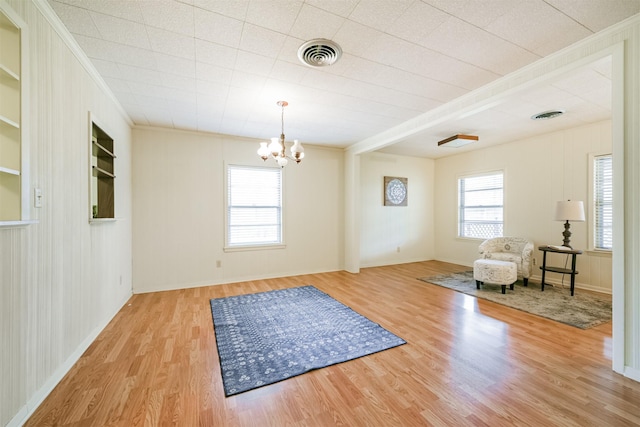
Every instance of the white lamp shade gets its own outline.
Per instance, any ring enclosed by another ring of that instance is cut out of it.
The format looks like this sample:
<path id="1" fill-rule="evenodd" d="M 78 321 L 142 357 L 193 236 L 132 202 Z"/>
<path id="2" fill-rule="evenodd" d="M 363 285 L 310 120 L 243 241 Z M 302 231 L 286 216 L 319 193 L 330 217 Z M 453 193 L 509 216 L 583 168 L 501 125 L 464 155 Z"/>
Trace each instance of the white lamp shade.
<path id="1" fill-rule="evenodd" d="M 583 202 L 581 201 L 572 201 L 558 201 L 556 207 L 555 220 L 560 221 L 585 221 L 585 216 Z"/>
<path id="2" fill-rule="evenodd" d="M 268 146 L 268 148 L 271 153 L 274 157 L 276 157 L 280 154 L 281 150 L 281 147 L 279 139 L 275 137 L 273 137 L 272 139 L 271 137 L 271 142 Z"/>
<path id="3" fill-rule="evenodd" d="M 296 153 L 301 153 L 303 157 L 304 155 L 304 149 L 301 143 L 296 139 L 290 150 L 292 155 L 295 157 Z"/>
<path id="4" fill-rule="evenodd" d="M 299 163 L 304 157 L 304 148 L 303 148 L 301 143 L 296 139 L 290 150 L 291 151 L 291 155 L 296 162 Z"/>
<path id="5" fill-rule="evenodd" d="M 260 155 L 260 157 L 266 160 L 270 154 L 270 152 L 267 146 L 268 143 L 266 142 L 260 142 L 260 147 L 257 152 L 258 155 Z"/>

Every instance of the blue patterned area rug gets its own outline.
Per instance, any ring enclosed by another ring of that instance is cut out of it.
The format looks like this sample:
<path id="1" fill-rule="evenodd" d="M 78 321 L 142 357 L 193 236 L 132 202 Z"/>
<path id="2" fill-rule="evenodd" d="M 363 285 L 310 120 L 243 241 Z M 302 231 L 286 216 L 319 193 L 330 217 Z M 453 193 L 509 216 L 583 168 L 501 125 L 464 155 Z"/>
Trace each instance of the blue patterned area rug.
<path id="1" fill-rule="evenodd" d="M 296 376 L 312 370 L 343 362 L 405 344 L 405 341 L 314 287 L 305 286 L 293 288 L 210 300 L 225 393 L 230 396 Z"/>

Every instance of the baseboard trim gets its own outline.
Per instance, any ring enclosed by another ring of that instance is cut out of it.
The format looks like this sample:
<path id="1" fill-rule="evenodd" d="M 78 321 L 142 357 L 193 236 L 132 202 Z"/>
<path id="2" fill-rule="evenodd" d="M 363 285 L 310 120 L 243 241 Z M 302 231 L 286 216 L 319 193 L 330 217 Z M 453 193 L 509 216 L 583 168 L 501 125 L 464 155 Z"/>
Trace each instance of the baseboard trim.
<path id="1" fill-rule="evenodd" d="M 435 260 L 441 262 L 442 262 L 464 266 L 472 269 L 473 267 L 473 263 L 470 264 L 466 261 L 459 260 L 453 259 L 440 258 L 436 258 Z"/>
<path id="2" fill-rule="evenodd" d="M 609 295 L 613 294 L 611 289 L 605 289 L 576 281 L 575 285 L 575 289 L 580 289 Z M 548 285 L 560 287 L 568 289 L 570 288 L 570 281 L 567 277 L 563 284 L 562 279 L 549 279 L 547 276 L 545 279 L 545 286 Z M 534 282 L 541 283 L 541 276 L 533 276 L 529 279 Z"/>
<path id="3" fill-rule="evenodd" d="M 19 427 L 23 425 L 28 419 L 28 418 L 31 414 L 29 413 L 27 409 L 27 405 L 24 405 L 13 418 L 14 419 L 10 420 L 6 427 Z"/>
<path id="4" fill-rule="evenodd" d="M 81 357 L 82 355 L 95 340 L 127 302 L 132 295 L 128 295 L 107 318 L 102 321 L 82 342 L 70 356 L 56 370 L 43 385 L 28 401 L 18 412 L 5 427 L 20 427 L 28 420 L 47 397 Z"/>
<path id="5" fill-rule="evenodd" d="M 372 268 L 386 266 L 395 265 L 399 265 L 411 263 L 430 261 L 430 259 L 418 258 L 412 258 L 408 259 L 402 260 L 397 260 L 381 261 L 374 263 L 367 263 L 365 262 L 360 265 L 360 269 L 367 268 Z"/>
<path id="6" fill-rule="evenodd" d="M 258 275 L 244 276 L 229 278 L 213 278 L 210 280 L 193 282 L 177 283 L 173 284 L 170 286 L 158 288 L 150 288 L 134 284 L 133 289 L 133 294 L 143 294 L 148 293 L 170 291 L 193 288 L 212 286 L 258 280 L 274 279 L 301 275 L 314 274 L 318 274 L 338 271 L 342 271 L 342 269 L 321 269 L 315 270 L 301 272 L 275 273 L 267 275 Z"/>
<path id="7" fill-rule="evenodd" d="M 637 382 L 640 382 L 640 370 L 637 369 L 632 367 L 626 366 L 625 367 L 624 372 L 624 376 L 633 380 Z"/>

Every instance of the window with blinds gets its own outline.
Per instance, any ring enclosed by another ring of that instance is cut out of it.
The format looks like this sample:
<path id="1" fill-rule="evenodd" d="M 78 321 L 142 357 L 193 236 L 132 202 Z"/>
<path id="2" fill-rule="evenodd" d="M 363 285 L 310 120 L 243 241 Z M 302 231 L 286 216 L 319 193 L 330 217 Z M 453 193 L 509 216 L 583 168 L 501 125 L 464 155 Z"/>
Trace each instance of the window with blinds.
<path id="1" fill-rule="evenodd" d="M 612 250 L 613 223 L 613 194 L 612 155 L 603 155 L 601 156 L 595 156 L 593 165 L 594 171 L 594 243 L 595 249 L 606 250 Z"/>
<path id="2" fill-rule="evenodd" d="M 458 182 L 459 204 L 458 236 L 470 238 L 490 238 L 503 236 L 503 172 L 460 178 Z"/>
<path id="3" fill-rule="evenodd" d="M 255 167 L 228 165 L 227 170 L 227 247 L 278 244 L 282 244 L 282 168 Z"/>

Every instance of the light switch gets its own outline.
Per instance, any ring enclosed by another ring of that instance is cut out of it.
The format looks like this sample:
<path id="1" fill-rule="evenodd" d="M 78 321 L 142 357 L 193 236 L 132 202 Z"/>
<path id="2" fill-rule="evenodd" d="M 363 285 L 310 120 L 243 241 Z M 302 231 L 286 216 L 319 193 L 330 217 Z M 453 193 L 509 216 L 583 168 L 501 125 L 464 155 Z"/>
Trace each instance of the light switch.
<path id="1" fill-rule="evenodd" d="M 38 188 L 34 188 L 34 206 L 37 208 L 41 208 L 42 206 L 42 190 Z"/>

